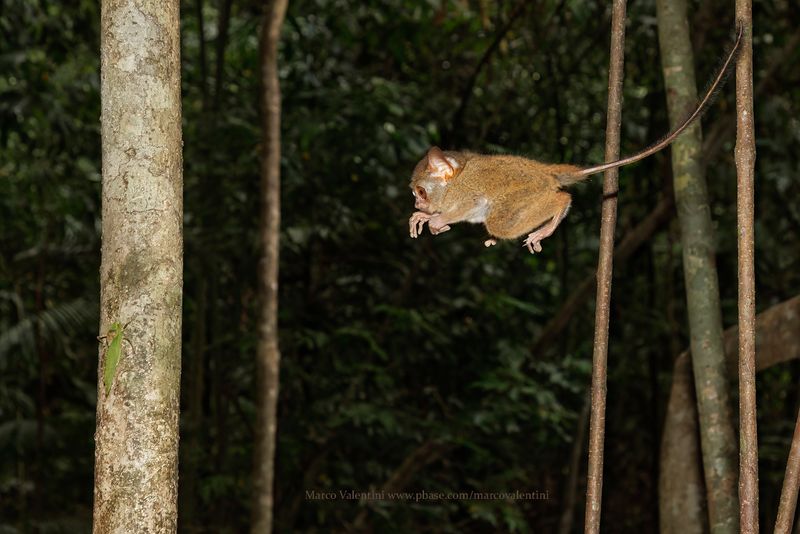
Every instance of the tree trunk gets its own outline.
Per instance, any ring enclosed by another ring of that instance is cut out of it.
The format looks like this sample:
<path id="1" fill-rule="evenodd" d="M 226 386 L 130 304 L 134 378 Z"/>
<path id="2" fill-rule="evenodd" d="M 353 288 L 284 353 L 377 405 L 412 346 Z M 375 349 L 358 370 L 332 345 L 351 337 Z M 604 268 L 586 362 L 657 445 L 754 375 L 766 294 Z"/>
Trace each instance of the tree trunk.
<path id="1" fill-rule="evenodd" d="M 696 123 L 673 143 L 671 150 L 676 204 L 681 230 L 684 272 L 696 393 L 700 416 L 701 445 L 711 530 L 715 533 L 732 533 L 737 531 L 736 451 L 729 383 L 726 373 L 722 340 L 722 325 L 717 275 L 714 256 L 714 237 L 705 178 L 700 158 L 702 145 L 700 125 Z M 670 120 L 673 127 L 681 122 L 686 112 L 696 105 L 697 95 L 685 0 L 657 0 L 660 46 Z"/>
<path id="2" fill-rule="evenodd" d="M 182 248 L 183 203 L 179 28 L 179 2 L 157 0 L 103 0 L 101 18 L 102 190 L 102 242 L 100 330 L 104 335 L 115 322 L 125 325 L 121 354 L 107 394 L 104 378 L 109 339 L 100 345 L 94 495 L 94 532 L 175 532 L 177 524 L 177 485 L 183 253 Z"/>
<path id="3" fill-rule="evenodd" d="M 261 33 L 261 60 L 263 136 L 261 171 L 261 233 L 262 255 L 259 271 L 259 286 L 261 309 L 257 355 L 257 414 L 254 475 L 253 533 L 268 533 L 272 530 L 274 491 L 274 463 L 277 420 L 277 405 L 279 381 L 278 306 L 279 233 L 280 225 L 280 110 L 281 100 L 278 73 L 278 43 L 288 0 L 269 0 L 266 8 Z"/>

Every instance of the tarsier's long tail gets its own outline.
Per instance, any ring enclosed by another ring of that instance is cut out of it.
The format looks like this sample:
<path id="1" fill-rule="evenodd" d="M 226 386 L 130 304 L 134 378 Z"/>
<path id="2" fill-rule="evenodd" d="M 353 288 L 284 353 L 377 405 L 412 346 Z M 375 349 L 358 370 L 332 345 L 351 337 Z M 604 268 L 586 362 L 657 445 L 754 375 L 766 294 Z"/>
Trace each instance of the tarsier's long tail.
<path id="1" fill-rule="evenodd" d="M 567 186 L 583 180 L 589 176 L 610 169 L 637 162 L 663 149 L 675 140 L 679 135 L 705 112 L 714 100 L 719 90 L 723 85 L 740 50 L 740 45 L 744 30 L 744 25 L 739 24 L 737 30 L 737 37 L 731 49 L 705 94 L 695 109 L 683 120 L 679 126 L 662 138 L 643 150 L 637 153 L 618 160 L 580 169 L 576 172 L 557 175 L 560 185 Z"/>

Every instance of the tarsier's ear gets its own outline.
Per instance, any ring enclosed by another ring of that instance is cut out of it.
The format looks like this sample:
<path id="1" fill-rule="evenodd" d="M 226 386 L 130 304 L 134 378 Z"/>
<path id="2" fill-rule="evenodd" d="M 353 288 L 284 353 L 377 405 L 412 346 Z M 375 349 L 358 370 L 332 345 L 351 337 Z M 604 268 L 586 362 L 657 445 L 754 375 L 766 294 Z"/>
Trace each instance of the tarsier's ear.
<path id="1" fill-rule="evenodd" d="M 427 170 L 432 176 L 441 178 L 446 181 L 453 177 L 456 169 L 454 164 L 456 164 L 455 160 L 446 157 L 442 150 L 435 146 L 429 149 L 427 156 Z"/>

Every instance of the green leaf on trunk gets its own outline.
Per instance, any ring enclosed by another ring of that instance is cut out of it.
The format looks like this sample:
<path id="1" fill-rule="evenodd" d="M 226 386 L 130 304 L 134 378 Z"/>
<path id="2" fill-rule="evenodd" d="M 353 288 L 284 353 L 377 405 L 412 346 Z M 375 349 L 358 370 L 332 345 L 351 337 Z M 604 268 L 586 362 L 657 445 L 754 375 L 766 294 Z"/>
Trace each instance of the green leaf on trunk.
<path id="1" fill-rule="evenodd" d="M 120 322 L 116 322 L 111 325 L 106 338 L 111 340 L 108 343 L 105 355 L 104 376 L 104 380 L 106 395 L 110 393 L 119 360 L 121 355 L 124 327 Z"/>

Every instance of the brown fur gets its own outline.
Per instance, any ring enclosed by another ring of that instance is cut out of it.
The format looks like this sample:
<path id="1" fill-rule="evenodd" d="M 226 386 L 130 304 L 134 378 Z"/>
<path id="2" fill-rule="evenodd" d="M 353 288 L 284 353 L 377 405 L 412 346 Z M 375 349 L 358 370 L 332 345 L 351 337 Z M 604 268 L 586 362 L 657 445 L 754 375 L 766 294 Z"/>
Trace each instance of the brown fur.
<path id="1" fill-rule="evenodd" d="M 549 221 L 558 221 L 551 225 L 554 229 L 570 205 L 570 195 L 562 190 L 563 184 L 559 177 L 570 175 L 580 169 L 576 166 L 544 163 L 518 156 L 496 155 L 481 155 L 468 152 L 443 152 L 435 147 L 417 164 L 412 177 L 412 191 L 424 190 L 426 203 L 418 201 L 418 207 L 431 216 L 430 224 L 432 232 L 445 231 L 448 224 L 474 219 L 484 223 L 490 235 L 502 239 L 513 239 L 531 232 Z M 445 169 L 444 176 L 437 174 L 441 168 Z"/>

